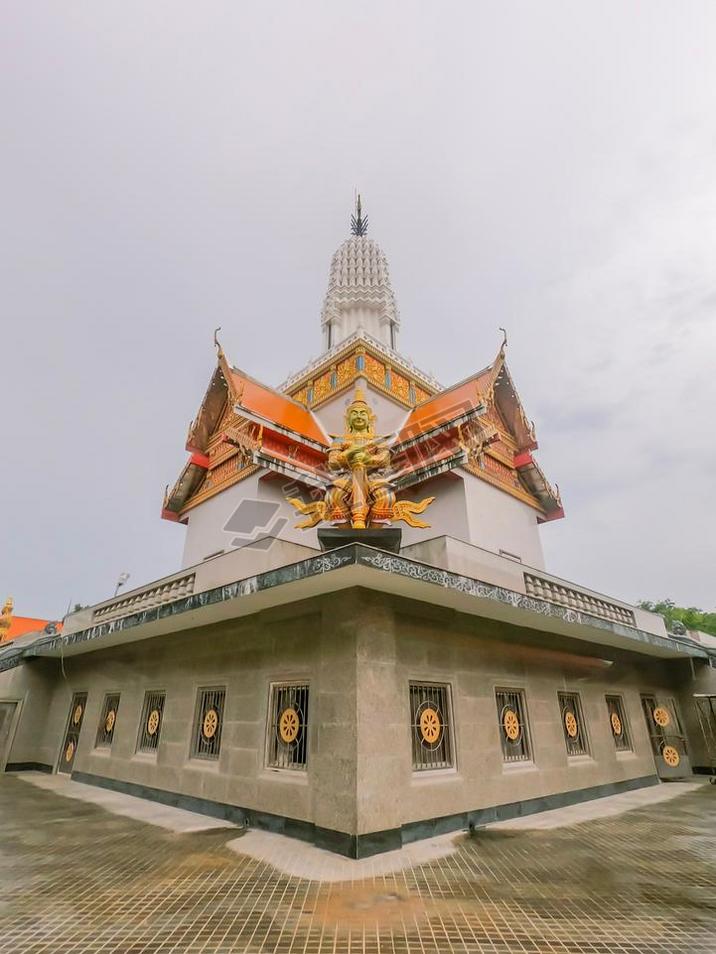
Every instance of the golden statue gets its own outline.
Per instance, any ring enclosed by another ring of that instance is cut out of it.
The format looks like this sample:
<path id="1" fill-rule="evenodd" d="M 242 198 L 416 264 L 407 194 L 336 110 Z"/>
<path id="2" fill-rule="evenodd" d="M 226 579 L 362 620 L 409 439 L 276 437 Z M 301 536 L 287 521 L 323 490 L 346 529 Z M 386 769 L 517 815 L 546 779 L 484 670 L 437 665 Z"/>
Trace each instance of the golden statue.
<path id="1" fill-rule="evenodd" d="M 12 614 L 14 606 L 12 597 L 8 597 L 2 608 L 0 615 L 0 642 L 6 639 L 9 630 L 12 623 Z"/>
<path id="2" fill-rule="evenodd" d="M 414 527 L 425 528 L 430 526 L 414 516 L 424 511 L 435 498 L 431 496 L 417 503 L 409 501 L 397 501 L 389 478 L 391 455 L 387 437 L 375 434 L 375 416 L 366 401 L 361 389 L 357 386 L 354 398 L 346 410 L 345 423 L 346 429 L 344 435 L 332 435 L 333 441 L 327 457 L 328 469 L 336 474 L 325 492 L 322 500 L 307 504 L 294 497 L 288 501 L 308 519 L 297 524 L 297 528 L 310 528 L 323 521 L 359 529 L 384 525 L 401 520 Z"/>

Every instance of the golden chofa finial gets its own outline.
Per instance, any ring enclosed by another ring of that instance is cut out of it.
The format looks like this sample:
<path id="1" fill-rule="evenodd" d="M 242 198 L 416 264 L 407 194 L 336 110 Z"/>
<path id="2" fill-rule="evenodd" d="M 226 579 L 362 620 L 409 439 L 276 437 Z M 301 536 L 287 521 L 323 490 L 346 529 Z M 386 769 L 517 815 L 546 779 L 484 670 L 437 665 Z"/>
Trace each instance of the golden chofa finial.
<path id="1" fill-rule="evenodd" d="M 221 344 L 218 338 L 218 332 L 222 330 L 220 325 L 214 329 L 214 336 L 213 334 L 214 341 L 214 345 L 217 351 L 217 357 L 222 358 L 224 354 Z"/>
<path id="2" fill-rule="evenodd" d="M 0 615 L 0 642 L 7 638 L 6 637 L 12 623 L 12 614 L 14 606 L 13 599 L 9 596 L 2 608 Z"/>

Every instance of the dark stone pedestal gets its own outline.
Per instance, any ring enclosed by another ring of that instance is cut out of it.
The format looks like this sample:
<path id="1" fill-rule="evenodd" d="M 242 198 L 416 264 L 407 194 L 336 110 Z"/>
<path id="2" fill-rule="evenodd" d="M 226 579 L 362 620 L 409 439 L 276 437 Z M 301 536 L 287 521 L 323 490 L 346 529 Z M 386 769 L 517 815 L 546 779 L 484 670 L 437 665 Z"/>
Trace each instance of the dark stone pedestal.
<path id="1" fill-rule="evenodd" d="M 394 553 L 399 553 L 402 534 L 401 528 L 395 527 L 359 529 L 337 527 L 339 528 L 318 528 L 318 540 L 323 550 L 330 550 L 353 543 L 360 543 Z"/>

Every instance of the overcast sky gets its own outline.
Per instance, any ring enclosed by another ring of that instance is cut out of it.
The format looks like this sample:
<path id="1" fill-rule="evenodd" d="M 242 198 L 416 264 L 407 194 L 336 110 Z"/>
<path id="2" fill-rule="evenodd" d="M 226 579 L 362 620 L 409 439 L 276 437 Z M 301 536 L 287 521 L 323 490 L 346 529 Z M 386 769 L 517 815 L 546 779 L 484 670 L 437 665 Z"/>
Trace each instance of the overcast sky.
<path id="1" fill-rule="evenodd" d="M 626 600 L 666 597 L 712 610 L 716 602 L 715 436 L 716 386 L 716 5 L 712 2 L 370 3 L 120 2 L 4 3 L 0 50 L 2 232 L 0 254 L 2 424 L 0 598 L 13 594 L 17 614 L 62 617 L 69 603 L 104 600 L 123 570 L 137 586 L 179 568 L 184 528 L 159 519 L 164 485 L 174 481 L 186 458 L 184 439 L 214 367 L 211 329 L 220 324 L 231 361 L 273 385 L 320 352 L 319 316 L 332 252 L 347 235 L 354 186 L 360 187 L 373 236 L 388 255 L 402 320 L 401 350 L 448 385 L 485 365 L 498 349 L 501 324 L 509 329 L 508 364 L 539 436 L 541 465 L 562 491 L 567 517 L 541 530 L 549 570 Z"/>

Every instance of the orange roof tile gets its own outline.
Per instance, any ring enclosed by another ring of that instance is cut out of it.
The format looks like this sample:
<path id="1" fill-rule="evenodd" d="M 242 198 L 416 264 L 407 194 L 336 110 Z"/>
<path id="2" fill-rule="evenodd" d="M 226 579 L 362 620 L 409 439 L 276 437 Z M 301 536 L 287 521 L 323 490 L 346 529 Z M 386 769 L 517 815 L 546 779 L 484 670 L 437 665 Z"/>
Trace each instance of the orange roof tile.
<path id="1" fill-rule="evenodd" d="M 398 444 L 457 418 L 481 404 L 480 383 L 486 383 L 492 371 L 490 366 L 472 377 L 418 404 L 409 415 L 397 437 Z"/>
<path id="2" fill-rule="evenodd" d="M 46 619 L 33 618 L 14 616 L 13 614 L 11 624 L 4 639 L 1 641 L 4 643 L 31 632 L 40 631 L 51 621 Z M 61 629 L 61 623 L 56 623 L 58 630 Z"/>
<path id="3" fill-rule="evenodd" d="M 273 389 L 261 384 L 248 376 L 238 369 L 230 367 L 231 382 L 240 406 L 268 425 L 276 424 L 284 430 L 294 432 L 324 447 L 328 447 L 328 442 L 314 415 L 301 404 Z"/>

